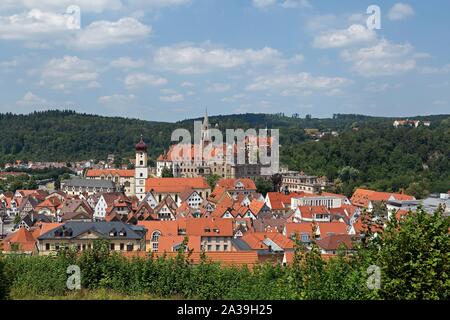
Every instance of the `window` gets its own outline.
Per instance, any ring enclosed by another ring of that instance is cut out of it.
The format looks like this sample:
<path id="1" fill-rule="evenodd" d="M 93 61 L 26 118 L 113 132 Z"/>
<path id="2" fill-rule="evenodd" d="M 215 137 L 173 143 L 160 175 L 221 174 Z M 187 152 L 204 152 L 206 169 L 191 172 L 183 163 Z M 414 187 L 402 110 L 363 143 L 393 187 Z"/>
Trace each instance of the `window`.
<path id="1" fill-rule="evenodd" d="M 223 248 L 224 251 L 228 251 L 228 246 L 229 245 L 225 244 L 224 243 Z"/>
<path id="2" fill-rule="evenodd" d="M 152 235 L 152 240 L 150 241 L 154 242 L 158 242 L 159 240 L 159 238 L 161 234 L 159 231 L 154 231 Z"/>
<path id="3" fill-rule="evenodd" d="M 304 242 L 308 242 L 309 240 L 309 235 L 307 234 L 302 234 L 301 237 L 301 241 Z"/>
<path id="4" fill-rule="evenodd" d="M 153 244 L 152 242 L 152 250 L 153 252 L 157 252 L 158 250 L 159 245 L 158 242 L 154 242 Z"/>
<path id="5" fill-rule="evenodd" d="M 132 245 L 134 244 L 128 244 L 127 247 L 127 251 L 133 251 L 134 246 Z"/>
<path id="6" fill-rule="evenodd" d="M 220 245 L 216 245 L 216 251 L 220 251 Z"/>
<path id="7" fill-rule="evenodd" d="M 124 249 L 124 244 L 122 243 L 120 243 L 120 250 L 123 251 Z"/>
<path id="8" fill-rule="evenodd" d="M 47 243 L 45 245 L 45 250 L 48 251 L 50 250 L 50 245 L 51 244 Z"/>
<path id="9" fill-rule="evenodd" d="M 212 250 L 212 246 L 210 245 L 207 246 L 207 251 L 211 251 Z"/>
<path id="10" fill-rule="evenodd" d="M 115 245 L 116 244 L 112 243 L 110 245 L 110 250 L 113 251 L 115 250 Z"/>

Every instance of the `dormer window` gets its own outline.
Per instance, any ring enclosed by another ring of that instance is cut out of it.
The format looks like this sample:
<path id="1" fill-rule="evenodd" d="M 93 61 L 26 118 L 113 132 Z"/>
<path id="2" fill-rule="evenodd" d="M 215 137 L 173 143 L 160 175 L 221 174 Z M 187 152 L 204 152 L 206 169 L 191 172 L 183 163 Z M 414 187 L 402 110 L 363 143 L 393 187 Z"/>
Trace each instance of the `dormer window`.
<path id="1" fill-rule="evenodd" d="M 118 236 L 117 235 L 117 231 L 114 229 L 113 229 L 109 232 L 109 236 L 112 237 Z"/>

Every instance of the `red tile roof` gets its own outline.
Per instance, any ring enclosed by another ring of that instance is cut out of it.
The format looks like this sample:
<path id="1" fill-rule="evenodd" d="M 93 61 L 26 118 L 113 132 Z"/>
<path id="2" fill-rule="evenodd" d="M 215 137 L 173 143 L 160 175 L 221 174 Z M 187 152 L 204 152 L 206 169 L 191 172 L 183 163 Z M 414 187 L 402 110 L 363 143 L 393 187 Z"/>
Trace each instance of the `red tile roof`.
<path id="1" fill-rule="evenodd" d="M 381 192 L 365 189 L 358 188 L 360 189 L 356 189 L 351 198 L 352 204 L 357 206 L 364 207 L 369 207 L 369 202 L 378 201 L 387 201 L 392 197 L 396 200 L 415 200 L 414 196 L 410 196 L 405 194 Z"/>
<path id="2" fill-rule="evenodd" d="M 330 251 L 337 250 L 341 245 L 346 247 L 348 249 L 352 249 L 353 247 L 353 240 L 354 236 L 344 234 L 341 234 L 337 235 L 333 235 L 325 237 L 319 240 L 316 240 L 317 245 L 323 249 L 327 251 Z"/>
<path id="3" fill-rule="evenodd" d="M 341 222 L 319 222 L 321 223 L 317 223 L 320 233 L 321 237 L 323 238 L 330 234 L 330 233 L 335 234 L 348 234 L 348 227 L 345 223 Z"/>
<path id="4" fill-rule="evenodd" d="M 281 192 L 269 192 L 268 191 L 267 196 L 269 199 L 272 210 L 288 210 L 290 207 L 292 198 L 297 197 L 303 196 L 306 194 L 302 192 L 299 193 L 295 192 L 286 194 Z"/>
<path id="5" fill-rule="evenodd" d="M 232 219 L 210 218 L 186 218 L 186 234 L 189 236 L 226 236 L 230 237 L 233 236 L 233 223 Z"/>
<path id="6" fill-rule="evenodd" d="M 150 178 L 146 180 L 145 188 L 146 192 L 153 190 L 158 193 L 180 193 L 185 192 L 186 188 L 199 189 L 210 189 L 209 185 L 205 179 L 200 177 L 201 178 Z"/>
<path id="7" fill-rule="evenodd" d="M 294 249 L 295 244 L 292 240 L 279 233 L 267 232 L 250 232 L 252 233 L 247 233 L 240 238 L 249 245 L 252 250 L 268 249 L 268 246 L 262 242 L 267 238 L 268 238 L 274 242 L 283 249 Z"/>
<path id="8" fill-rule="evenodd" d="M 130 177 L 134 177 L 135 172 L 133 171 L 135 170 L 114 169 L 92 169 L 87 171 L 86 176 L 87 177 L 99 177 L 104 176 L 106 177 L 110 175 L 114 176 L 125 177 L 129 178 Z"/>
<path id="9" fill-rule="evenodd" d="M 18 245 L 18 251 L 25 252 L 31 252 L 35 250 L 37 241 L 31 232 L 24 228 L 20 228 L 15 232 L 8 235 L 3 241 L 3 251 L 7 252 L 12 251 L 12 245 Z"/>
<path id="10" fill-rule="evenodd" d="M 217 185 L 227 190 L 235 190 L 238 183 L 242 184 L 244 189 L 248 190 L 252 190 L 256 191 L 256 187 L 255 183 L 252 179 L 244 178 L 235 179 L 233 178 L 222 178 L 224 179 L 220 179 L 217 183 Z"/>
<path id="11" fill-rule="evenodd" d="M 146 236 L 146 240 L 150 240 L 154 231 L 160 231 L 162 236 L 177 236 L 178 234 L 178 221 L 165 221 L 155 220 L 153 221 L 139 221 L 137 224 L 144 227 L 147 231 Z"/>

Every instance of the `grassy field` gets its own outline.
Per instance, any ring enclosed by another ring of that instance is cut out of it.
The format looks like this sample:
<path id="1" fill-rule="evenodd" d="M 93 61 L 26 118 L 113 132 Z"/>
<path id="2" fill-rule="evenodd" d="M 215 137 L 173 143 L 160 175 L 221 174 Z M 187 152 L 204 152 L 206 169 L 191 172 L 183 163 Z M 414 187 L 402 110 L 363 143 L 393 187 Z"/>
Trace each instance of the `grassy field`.
<path id="1" fill-rule="evenodd" d="M 177 300 L 181 297 L 164 298 L 143 294 L 134 295 L 132 296 L 123 294 L 110 290 L 103 289 L 91 290 L 82 289 L 67 293 L 67 294 L 60 296 L 35 295 L 14 290 L 10 294 L 10 299 L 15 300 Z"/>

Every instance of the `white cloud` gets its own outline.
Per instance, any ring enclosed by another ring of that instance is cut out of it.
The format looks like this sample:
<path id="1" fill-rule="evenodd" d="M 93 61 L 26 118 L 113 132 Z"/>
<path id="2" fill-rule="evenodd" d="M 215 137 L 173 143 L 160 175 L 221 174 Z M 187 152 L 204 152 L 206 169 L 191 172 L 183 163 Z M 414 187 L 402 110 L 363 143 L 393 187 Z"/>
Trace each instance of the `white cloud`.
<path id="1" fill-rule="evenodd" d="M 62 58 L 51 59 L 40 71 L 41 75 L 41 84 L 48 84 L 53 85 L 55 89 L 61 89 L 63 84 L 65 89 L 73 83 L 81 83 L 85 82 L 90 83 L 94 82 L 98 79 L 99 75 L 96 69 L 97 69 L 94 63 L 88 60 L 83 60 L 75 56 L 65 56 Z"/>
<path id="2" fill-rule="evenodd" d="M 235 102 L 237 100 L 243 99 L 247 96 L 244 94 L 236 94 L 228 97 L 224 97 L 222 100 L 222 102 Z"/>
<path id="3" fill-rule="evenodd" d="M 128 57 L 120 57 L 120 58 L 113 60 L 110 64 L 111 67 L 122 69 L 127 69 L 140 68 L 144 66 L 145 64 L 145 60 L 141 59 L 133 60 L 132 58 Z"/>
<path id="4" fill-rule="evenodd" d="M 168 82 L 165 78 L 152 75 L 153 74 L 139 73 L 134 73 L 136 74 L 131 74 L 126 77 L 124 81 L 125 85 L 129 88 L 134 88 L 149 85 L 147 86 L 152 86 L 154 87 L 164 85 Z"/>
<path id="5" fill-rule="evenodd" d="M 333 27 L 336 23 L 337 19 L 336 15 L 330 14 L 326 14 L 322 15 L 314 15 L 306 18 L 305 28 L 310 31 L 315 31 L 329 29 Z"/>
<path id="6" fill-rule="evenodd" d="M 231 85 L 227 84 L 217 83 L 215 83 L 208 87 L 206 91 L 208 92 L 219 93 L 228 91 L 231 89 Z"/>
<path id="7" fill-rule="evenodd" d="M 51 35 L 64 33 L 68 33 L 67 20 L 63 15 L 43 11 L 36 9 L 24 13 L 7 16 L 0 16 L 0 39 L 7 40 L 31 40 L 35 41 Z"/>
<path id="8" fill-rule="evenodd" d="M 282 7 L 287 8 L 297 8 L 299 7 L 310 8 L 312 7 L 308 0 L 285 0 L 281 5 Z"/>
<path id="9" fill-rule="evenodd" d="M 424 67 L 420 69 L 420 73 L 425 74 L 449 74 L 450 72 L 450 64 L 445 65 L 440 67 Z"/>
<path id="10" fill-rule="evenodd" d="M 308 0 L 284 0 L 280 1 L 276 0 L 253 0 L 252 3 L 254 7 L 261 9 L 265 9 L 272 6 L 279 4 L 281 7 L 286 8 L 300 8 L 298 7 L 310 8 L 311 6 Z"/>
<path id="11" fill-rule="evenodd" d="M 296 94 L 296 90 L 304 91 L 304 89 L 325 90 L 342 87 L 350 84 L 352 82 L 346 78 L 338 77 L 322 77 L 320 76 L 316 77 L 308 73 L 303 72 L 301 73 L 294 73 L 274 75 L 260 76 L 255 78 L 252 83 L 247 86 L 245 90 L 251 91 L 274 90 L 288 90 L 284 92 L 288 95 L 292 93 Z"/>
<path id="12" fill-rule="evenodd" d="M 127 17 L 121 19 L 116 22 L 104 21 L 96 21 L 92 23 L 84 29 L 81 29 L 76 35 L 75 39 L 69 45 L 82 50 L 103 48 L 112 45 L 119 45 L 140 40 L 147 37 L 151 32 L 152 28 L 143 24 L 134 18 Z"/>
<path id="13" fill-rule="evenodd" d="M 160 99 L 161 101 L 166 102 L 179 102 L 184 100 L 184 96 L 181 94 L 176 94 L 172 95 L 166 96 L 161 96 Z"/>
<path id="14" fill-rule="evenodd" d="M 372 76 L 384 76 L 401 74 L 412 70 L 416 68 L 416 62 L 413 55 L 414 48 L 408 44 L 392 44 L 386 40 L 380 40 L 375 46 L 353 50 L 344 50 L 341 54 L 343 59 L 352 63 L 352 70 L 363 76 L 371 77 Z"/>
<path id="15" fill-rule="evenodd" d="M 187 81 L 185 81 L 181 83 L 181 86 L 184 87 L 194 87 L 195 85 L 194 83 Z"/>
<path id="16" fill-rule="evenodd" d="M 17 102 L 17 105 L 22 106 L 35 106 L 42 105 L 47 103 L 47 100 L 36 95 L 31 92 L 27 92 L 22 98 L 22 99 Z"/>
<path id="17" fill-rule="evenodd" d="M 136 98 L 135 95 L 132 94 L 128 95 L 118 94 L 114 94 L 112 95 L 99 97 L 98 101 L 102 104 L 123 104 L 131 101 L 135 99 Z"/>
<path id="18" fill-rule="evenodd" d="M 313 46 L 317 48 L 338 48 L 350 46 L 357 44 L 370 42 L 376 40 L 376 33 L 372 30 L 370 30 L 364 26 L 359 24 L 354 24 L 346 29 L 336 30 L 324 32 L 314 38 Z"/>
<path id="19" fill-rule="evenodd" d="M 413 9 L 410 5 L 402 3 L 396 3 L 390 10 L 388 13 L 388 19 L 392 21 L 396 21 L 403 20 L 414 15 L 415 14 Z"/>
<path id="20" fill-rule="evenodd" d="M 265 8 L 276 4 L 277 2 L 277 0 L 253 0 L 252 2 L 254 6 L 261 9 L 261 8 Z"/>
<path id="21" fill-rule="evenodd" d="M 169 47 L 162 47 L 155 53 L 154 60 L 155 65 L 159 68 L 183 74 L 198 74 L 234 68 L 240 66 L 249 65 L 278 64 L 282 62 L 282 55 L 278 50 L 268 47 L 259 50 L 249 49 L 236 49 L 216 48 L 186 45 L 177 45 Z"/>
<path id="22" fill-rule="evenodd" d="M 71 5 L 76 5 L 80 7 L 83 12 L 94 12 L 99 13 L 108 10 L 117 10 L 122 8 L 121 0 L 53 0 L 2 0 L 0 5 L 0 9 L 6 10 L 7 9 L 32 9 L 37 8 L 43 10 L 49 10 L 61 12 L 64 12 L 67 7 Z"/>
<path id="23" fill-rule="evenodd" d="M 115 22 L 106 21 L 102 20 L 93 22 L 85 28 L 77 30 L 72 30 L 69 24 L 70 20 L 62 13 L 54 13 L 37 9 L 33 9 L 28 12 L 6 16 L 0 16 L 0 40 L 13 40 L 28 41 L 27 46 L 34 48 L 47 48 L 54 44 L 59 45 L 64 45 L 68 47 L 83 50 L 103 48 L 112 45 L 119 45 L 143 39 L 151 34 L 152 28 L 143 24 L 134 18 L 128 17 L 123 18 Z"/>
<path id="24" fill-rule="evenodd" d="M 190 4 L 192 0 L 128 0 L 128 2 L 132 7 L 149 8 L 155 8 L 172 7 Z"/>
<path id="25" fill-rule="evenodd" d="M 365 88 L 364 90 L 368 92 L 377 93 L 385 92 L 389 87 L 389 84 L 387 83 L 380 83 L 382 84 L 374 83 L 369 83 Z"/>
<path id="26" fill-rule="evenodd" d="M 93 82 L 88 83 L 87 88 L 92 89 L 96 88 L 100 88 L 101 86 L 101 84 L 100 83 L 96 81 L 91 81 Z"/>

